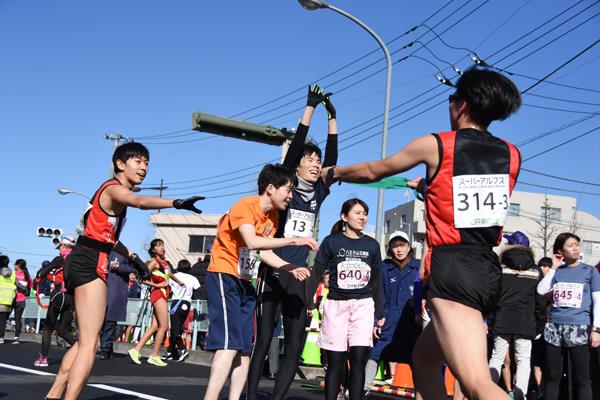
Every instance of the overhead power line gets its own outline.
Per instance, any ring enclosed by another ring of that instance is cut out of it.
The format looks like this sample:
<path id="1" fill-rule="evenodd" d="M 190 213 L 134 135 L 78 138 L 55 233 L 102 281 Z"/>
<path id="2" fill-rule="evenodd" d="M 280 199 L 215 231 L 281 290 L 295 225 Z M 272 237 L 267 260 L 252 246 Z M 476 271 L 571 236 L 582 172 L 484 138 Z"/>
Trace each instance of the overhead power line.
<path id="1" fill-rule="evenodd" d="M 596 186 L 600 187 L 600 183 L 591 182 L 562 177 L 550 174 L 540 172 L 524 168 L 522 166 L 521 171 L 524 171 L 538 175 L 548 177 L 559 180 L 561 180 L 569 182 L 578 183 L 587 185 Z"/>

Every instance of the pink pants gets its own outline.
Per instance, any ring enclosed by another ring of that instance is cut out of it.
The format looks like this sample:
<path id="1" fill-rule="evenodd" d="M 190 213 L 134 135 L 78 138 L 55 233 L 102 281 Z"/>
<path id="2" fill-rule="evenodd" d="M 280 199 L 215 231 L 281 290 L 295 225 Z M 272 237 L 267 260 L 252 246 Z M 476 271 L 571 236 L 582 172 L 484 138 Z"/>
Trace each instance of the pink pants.
<path id="1" fill-rule="evenodd" d="M 359 346 L 367 346 L 372 347 L 373 344 L 372 339 L 374 323 L 374 302 L 372 298 L 366 298 L 364 299 L 340 300 L 333 300 L 329 299 L 325 302 L 323 320 L 317 344 L 322 349 L 334 351 L 347 351 L 348 347 Z"/>

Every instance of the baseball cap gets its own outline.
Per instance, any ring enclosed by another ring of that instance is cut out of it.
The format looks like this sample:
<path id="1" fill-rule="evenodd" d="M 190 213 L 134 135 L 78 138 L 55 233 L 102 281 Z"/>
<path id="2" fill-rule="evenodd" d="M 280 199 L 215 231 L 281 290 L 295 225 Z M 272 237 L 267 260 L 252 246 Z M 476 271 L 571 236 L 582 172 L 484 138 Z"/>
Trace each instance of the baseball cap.
<path id="1" fill-rule="evenodd" d="M 511 234 L 504 234 L 503 237 L 507 239 L 509 245 L 519 245 L 529 247 L 530 243 L 530 242 L 528 238 L 525 234 L 520 231 L 516 231 Z"/>
<path id="2" fill-rule="evenodd" d="M 66 244 L 64 245 L 74 246 L 75 244 L 75 238 L 72 236 L 63 236 L 56 247 L 57 250 L 61 245 Z"/>
<path id="3" fill-rule="evenodd" d="M 394 232 L 390 234 L 388 242 L 389 244 L 393 239 L 400 238 L 409 243 L 410 245 L 410 241 L 408 235 L 408 234 L 403 231 L 394 231 Z"/>

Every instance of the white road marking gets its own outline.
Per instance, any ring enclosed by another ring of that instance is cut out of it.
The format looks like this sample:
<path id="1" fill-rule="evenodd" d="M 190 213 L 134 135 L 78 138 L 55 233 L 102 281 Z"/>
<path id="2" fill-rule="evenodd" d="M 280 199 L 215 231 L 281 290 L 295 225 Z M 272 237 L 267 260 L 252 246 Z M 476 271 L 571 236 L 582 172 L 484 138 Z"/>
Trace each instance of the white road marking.
<path id="1" fill-rule="evenodd" d="M 168 399 L 137 392 L 129 390 L 119 388 L 108 385 L 102 384 L 89 384 L 86 386 L 89 386 L 104 390 L 110 391 L 123 394 L 136 396 L 141 399 L 150 400 L 168 400 Z M 45 376 L 55 376 L 55 374 L 37 370 L 33 369 L 25 368 L 8 364 L 0 363 L 0 368 L 5 368 L 28 373 Z"/>

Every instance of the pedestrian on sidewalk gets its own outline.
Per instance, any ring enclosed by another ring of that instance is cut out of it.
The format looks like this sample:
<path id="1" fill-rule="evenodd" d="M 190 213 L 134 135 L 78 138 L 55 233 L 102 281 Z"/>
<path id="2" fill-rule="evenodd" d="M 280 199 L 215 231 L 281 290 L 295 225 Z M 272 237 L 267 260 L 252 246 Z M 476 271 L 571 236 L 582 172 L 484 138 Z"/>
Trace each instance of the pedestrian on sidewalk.
<path id="1" fill-rule="evenodd" d="M 16 276 L 9 266 L 9 260 L 8 256 L 0 255 L 0 344 L 4 344 L 4 337 L 7 320 L 12 311 L 17 288 L 16 281 Z"/>
<path id="2" fill-rule="evenodd" d="M 19 344 L 20 342 L 19 337 L 22 330 L 23 322 L 22 316 L 26 306 L 26 301 L 29 296 L 31 289 L 33 285 L 31 277 L 27 268 L 27 262 L 23 259 L 17 259 L 14 266 L 15 268 L 15 273 L 17 289 L 16 293 L 14 309 L 15 333 L 13 344 Z"/>
<path id="3" fill-rule="evenodd" d="M 106 314 L 104 323 L 100 333 L 100 348 L 96 358 L 103 360 L 108 359 L 112 356 L 113 350 L 113 343 L 116 338 L 120 337 L 118 322 L 126 320 L 129 285 L 129 275 L 137 270 L 130 264 L 126 258 L 114 252 L 109 255 L 108 292 L 108 296 Z"/>

